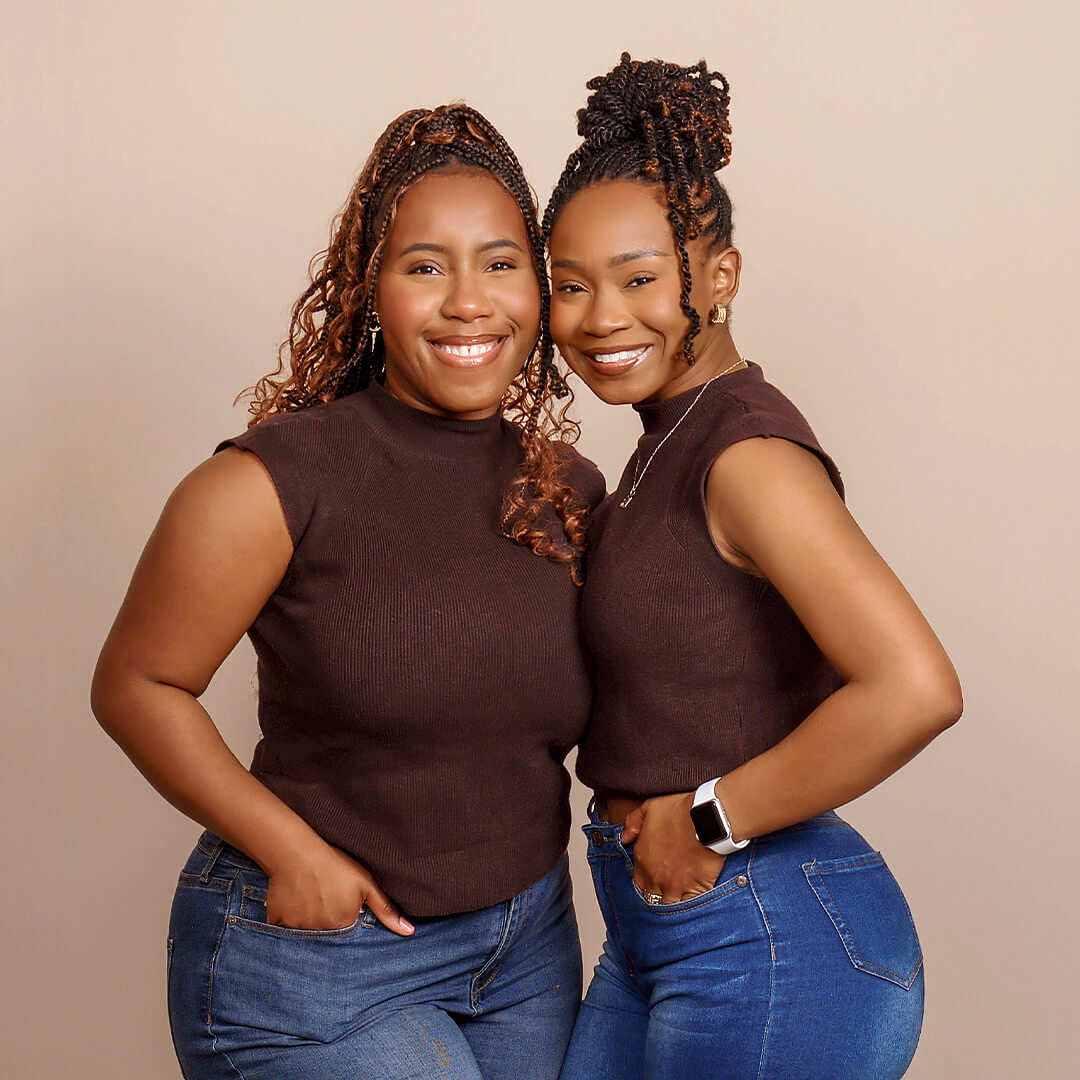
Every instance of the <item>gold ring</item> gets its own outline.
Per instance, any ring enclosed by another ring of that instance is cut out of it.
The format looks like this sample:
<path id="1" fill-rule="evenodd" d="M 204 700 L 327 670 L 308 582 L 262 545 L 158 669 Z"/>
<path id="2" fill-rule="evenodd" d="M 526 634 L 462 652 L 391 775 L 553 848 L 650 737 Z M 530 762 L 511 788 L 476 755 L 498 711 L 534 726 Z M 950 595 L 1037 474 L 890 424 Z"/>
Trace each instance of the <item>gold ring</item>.
<path id="1" fill-rule="evenodd" d="M 650 892 L 644 892 L 643 894 L 647 903 L 651 905 L 658 905 L 662 903 L 662 895 Z"/>

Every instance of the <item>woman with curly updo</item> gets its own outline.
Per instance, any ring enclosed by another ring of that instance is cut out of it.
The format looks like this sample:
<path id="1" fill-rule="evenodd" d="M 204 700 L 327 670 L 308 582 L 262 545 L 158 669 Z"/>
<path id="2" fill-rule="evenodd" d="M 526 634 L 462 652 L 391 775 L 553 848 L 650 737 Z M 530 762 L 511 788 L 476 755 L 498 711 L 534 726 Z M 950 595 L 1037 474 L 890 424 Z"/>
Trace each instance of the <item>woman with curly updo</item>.
<path id="1" fill-rule="evenodd" d="M 839 472 L 795 407 L 735 348 L 728 313 L 738 290 L 741 256 L 732 245 L 732 204 L 715 175 L 729 160 L 728 84 L 708 69 L 624 57 L 612 72 L 587 83 L 593 94 L 578 115 L 582 145 L 571 155 L 545 215 L 552 274 L 551 335 L 569 365 L 604 402 L 634 405 L 645 430 L 618 486 L 593 517 L 583 620 L 596 667 L 597 699 L 576 769 L 596 794 L 586 829 L 596 890 L 609 932 L 564 1064 L 563 1080 L 885 1080 L 903 1075 L 916 1048 L 923 1010 L 922 953 L 908 907 L 882 856 L 833 811 L 888 777 L 961 715 L 961 691 L 950 661 L 917 607 L 846 511 Z"/>
<path id="2" fill-rule="evenodd" d="M 489 122 L 469 107 L 455 105 L 403 113 L 379 138 L 294 311 L 279 369 L 255 386 L 251 425 L 178 485 L 151 537 L 99 661 L 91 696 L 100 721 L 164 797 L 206 827 L 179 877 L 169 931 L 169 1011 L 175 1045 L 186 1080 L 245 1077 L 249 1080 L 457 1077 L 508 1080 L 556 1077 L 580 1001 L 580 957 L 566 865 L 569 779 L 561 763 L 584 730 L 593 694 L 578 623 L 585 516 L 605 492 L 599 472 L 569 446 L 577 432 L 554 399 L 567 393 L 539 330 L 550 303 L 535 205 L 515 154 Z M 260 740 L 249 772 L 233 755 L 197 699 L 245 631 L 258 654 Z"/>

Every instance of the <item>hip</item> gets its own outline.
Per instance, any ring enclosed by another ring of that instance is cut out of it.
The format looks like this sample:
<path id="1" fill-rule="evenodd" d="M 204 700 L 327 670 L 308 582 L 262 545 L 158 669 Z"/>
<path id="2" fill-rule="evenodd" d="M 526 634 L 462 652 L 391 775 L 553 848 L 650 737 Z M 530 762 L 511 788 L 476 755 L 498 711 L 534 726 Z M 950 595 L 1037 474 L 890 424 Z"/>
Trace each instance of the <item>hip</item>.
<path id="1" fill-rule="evenodd" d="M 756 839 L 726 859 L 719 877 L 710 890 L 674 904 L 651 905 L 633 882 L 633 844 L 621 844 L 621 825 L 604 823 L 595 811 L 585 830 L 589 838 L 588 854 L 598 898 L 608 926 L 609 939 L 622 954 L 628 967 L 637 974 L 697 960 L 706 952 L 722 964 L 799 967 L 835 963 L 840 971 L 852 968 L 909 989 L 922 971 L 922 951 L 908 904 L 884 857 L 833 811 Z"/>
<path id="2" fill-rule="evenodd" d="M 414 919 L 415 933 L 405 939 L 385 928 L 365 906 L 350 926 L 328 930 L 295 929 L 268 923 L 266 913 L 267 876 L 253 861 L 212 834 L 204 833 L 181 872 L 173 901 L 168 940 L 170 1021 L 180 1058 L 224 1047 L 240 1051 L 258 1041 L 257 1033 L 273 1032 L 275 1042 L 287 1047 L 298 1041 L 331 1042 L 387 1010 L 432 1005 L 462 1016 L 516 1004 L 514 993 L 538 979 L 566 985 L 570 1009 L 581 966 L 566 855 L 527 889 L 505 901 L 478 910 L 452 915 Z"/>

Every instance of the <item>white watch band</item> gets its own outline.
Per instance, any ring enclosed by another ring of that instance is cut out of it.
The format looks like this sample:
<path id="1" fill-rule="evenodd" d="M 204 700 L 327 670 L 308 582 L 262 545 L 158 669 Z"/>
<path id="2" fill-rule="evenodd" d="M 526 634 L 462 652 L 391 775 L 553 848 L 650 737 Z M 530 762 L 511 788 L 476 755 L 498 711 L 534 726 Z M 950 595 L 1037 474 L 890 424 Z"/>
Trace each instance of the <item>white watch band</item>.
<path id="1" fill-rule="evenodd" d="M 727 833 L 726 838 L 705 845 L 715 852 L 722 855 L 729 855 L 742 849 L 749 843 L 749 839 L 734 841 L 731 837 L 731 827 L 722 804 L 715 794 L 715 784 L 722 778 L 716 777 L 701 784 L 696 790 L 693 803 L 695 807 L 711 802 L 714 806 L 717 813 Z"/>

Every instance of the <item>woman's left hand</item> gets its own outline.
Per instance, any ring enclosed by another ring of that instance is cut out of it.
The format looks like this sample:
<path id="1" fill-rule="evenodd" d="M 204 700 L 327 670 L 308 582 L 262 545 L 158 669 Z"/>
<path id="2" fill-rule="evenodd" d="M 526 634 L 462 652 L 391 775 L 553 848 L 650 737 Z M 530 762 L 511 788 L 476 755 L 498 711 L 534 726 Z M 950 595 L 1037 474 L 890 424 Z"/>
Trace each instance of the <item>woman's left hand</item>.
<path id="1" fill-rule="evenodd" d="M 727 858 L 702 845 L 697 838 L 690 816 L 693 799 L 693 792 L 649 798 L 626 817 L 622 834 L 623 844 L 634 842 L 634 882 L 642 892 L 661 896 L 664 904 L 689 899 L 712 888 L 720 874 Z"/>

